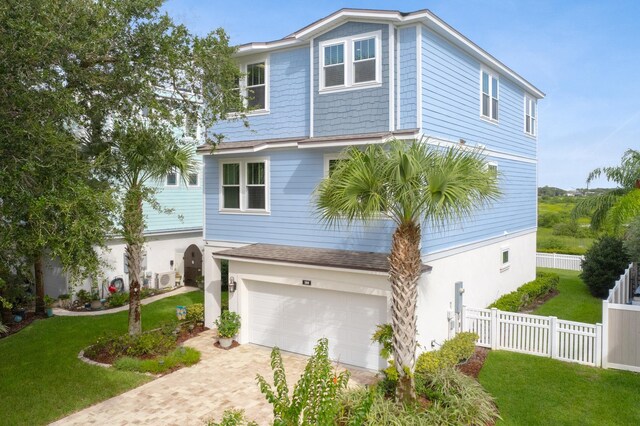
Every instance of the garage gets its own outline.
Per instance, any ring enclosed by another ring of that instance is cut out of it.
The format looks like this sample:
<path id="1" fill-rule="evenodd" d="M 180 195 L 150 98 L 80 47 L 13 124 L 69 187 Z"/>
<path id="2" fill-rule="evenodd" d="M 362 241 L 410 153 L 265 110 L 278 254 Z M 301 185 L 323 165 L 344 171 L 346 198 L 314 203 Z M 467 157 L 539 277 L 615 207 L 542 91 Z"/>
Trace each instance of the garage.
<path id="1" fill-rule="evenodd" d="M 311 355 L 318 338 L 327 337 L 329 341 L 330 358 L 341 363 L 372 369 L 382 368 L 378 345 L 372 343 L 370 339 L 378 324 L 387 322 L 387 299 L 383 296 L 346 292 L 251 280 L 244 280 L 246 287 L 248 317 L 242 326 L 246 328 L 248 342 L 271 347 L 277 346 L 283 350 L 307 355 Z"/>

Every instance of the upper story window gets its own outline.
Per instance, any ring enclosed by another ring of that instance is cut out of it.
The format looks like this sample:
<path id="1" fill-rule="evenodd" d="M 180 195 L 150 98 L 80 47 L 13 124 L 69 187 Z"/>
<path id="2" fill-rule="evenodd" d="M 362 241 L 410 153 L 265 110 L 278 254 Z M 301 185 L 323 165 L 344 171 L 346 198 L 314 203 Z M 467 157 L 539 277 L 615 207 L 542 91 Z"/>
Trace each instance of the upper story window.
<path id="1" fill-rule="evenodd" d="M 171 187 L 175 187 L 178 186 L 178 173 L 175 171 L 168 173 L 165 178 L 165 186 Z"/>
<path id="2" fill-rule="evenodd" d="M 498 121 L 499 117 L 499 80 L 497 76 L 485 70 L 481 70 L 481 116 L 494 121 Z"/>
<path id="3" fill-rule="evenodd" d="M 268 212 L 268 200 L 269 196 L 268 181 L 268 161 L 263 159 L 249 159 L 247 160 L 242 160 L 223 162 L 221 168 L 221 175 L 220 208 L 223 211 L 234 212 L 261 213 Z"/>
<path id="4" fill-rule="evenodd" d="M 319 72 L 320 92 L 327 91 L 334 91 L 364 87 L 376 86 L 381 84 L 381 31 L 319 43 L 320 59 L 320 68 Z"/>
<path id="5" fill-rule="evenodd" d="M 537 114 L 537 102 L 535 99 L 525 95 L 525 133 L 532 136 L 536 136 Z"/>
<path id="6" fill-rule="evenodd" d="M 188 175 L 187 183 L 189 187 L 195 187 L 199 186 L 199 173 L 197 172 L 193 172 Z"/>
<path id="7" fill-rule="evenodd" d="M 249 64 L 247 65 L 246 76 L 247 107 L 251 110 L 262 110 L 266 109 L 266 62 L 258 62 L 260 63 Z"/>

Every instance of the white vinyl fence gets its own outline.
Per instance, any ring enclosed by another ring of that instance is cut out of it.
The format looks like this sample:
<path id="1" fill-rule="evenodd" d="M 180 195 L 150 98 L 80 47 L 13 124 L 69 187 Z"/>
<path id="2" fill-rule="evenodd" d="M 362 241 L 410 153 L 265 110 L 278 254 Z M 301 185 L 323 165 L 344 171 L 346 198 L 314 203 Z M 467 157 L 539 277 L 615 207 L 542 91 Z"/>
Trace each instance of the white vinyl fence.
<path id="1" fill-rule="evenodd" d="M 604 331 L 603 344 L 603 358 L 602 363 L 604 368 L 613 368 L 640 372 L 640 352 L 638 348 L 640 344 L 640 306 L 633 299 L 634 286 L 637 280 L 637 268 L 631 263 L 629 266 L 616 282 L 615 286 L 609 292 L 608 298 L 603 301 L 603 327 Z"/>
<path id="2" fill-rule="evenodd" d="M 590 324 L 561 320 L 557 318 L 501 311 L 496 309 L 483 309 L 463 307 L 461 327 L 463 331 L 472 331 L 479 335 L 478 345 L 494 349 L 499 349 L 554 358 L 560 360 L 594 366 L 600 366 L 602 357 L 602 324 Z"/>
<path id="3" fill-rule="evenodd" d="M 571 255 L 551 253 L 538 253 L 536 255 L 536 267 L 542 267 L 569 270 L 582 271 L 581 262 L 584 258 L 584 256 Z"/>

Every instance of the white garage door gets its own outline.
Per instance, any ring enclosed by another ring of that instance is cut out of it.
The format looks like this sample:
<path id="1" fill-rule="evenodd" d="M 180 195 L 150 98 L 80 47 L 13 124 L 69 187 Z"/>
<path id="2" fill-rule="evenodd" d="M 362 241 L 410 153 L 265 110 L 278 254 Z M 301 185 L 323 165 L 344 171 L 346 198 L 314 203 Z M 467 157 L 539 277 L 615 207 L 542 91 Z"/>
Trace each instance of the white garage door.
<path id="1" fill-rule="evenodd" d="M 327 336 L 329 343 L 329 352 L 331 359 L 347 364 L 373 369 L 380 369 L 379 347 L 370 340 L 378 324 L 387 322 L 386 315 L 387 306 L 385 297 L 366 295 L 260 282 L 248 283 L 248 319 L 249 341 L 256 344 L 268 346 L 277 346 L 283 350 L 310 355 L 318 339 Z"/>

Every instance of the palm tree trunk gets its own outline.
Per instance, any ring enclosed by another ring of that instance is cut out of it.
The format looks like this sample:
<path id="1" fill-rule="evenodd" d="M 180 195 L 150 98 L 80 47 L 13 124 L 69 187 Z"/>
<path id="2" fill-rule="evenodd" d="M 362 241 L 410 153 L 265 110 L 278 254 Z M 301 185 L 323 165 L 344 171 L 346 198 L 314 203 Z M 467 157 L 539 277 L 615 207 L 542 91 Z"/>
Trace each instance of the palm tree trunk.
<path id="1" fill-rule="evenodd" d="M 391 252 L 389 258 L 390 267 L 389 274 L 392 292 L 392 318 L 394 363 L 399 374 L 399 380 L 396 393 L 398 400 L 405 402 L 410 402 L 416 399 L 413 371 L 415 361 L 416 345 L 416 324 L 417 282 L 421 274 L 422 263 L 420 255 L 420 243 L 421 233 L 419 224 L 407 223 L 399 226 L 393 234 Z"/>
<path id="2" fill-rule="evenodd" d="M 38 254 L 34 261 L 35 289 L 36 297 L 35 312 L 36 314 L 45 312 L 45 307 L 44 298 L 45 294 L 44 275 L 44 266 L 42 254 Z"/>
<path id="3" fill-rule="evenodd" d="M 131 187 L 128 191 L 125 197 L 125 203 L 123 215 L 123 231 L 126 243 L 127 241 L 126 252 L 128 257 L 129 287 L 130 300 L 129 305 L 129 325 L 128 330 L 130 335 L 138 335 L 142 333 L 141 318 L 140 293 L 141 281 L 141 266 L 142 248 L 144 241 L 144 226 L 142 204 L 142 193 L 141 188 L 135 187 Z"/>

